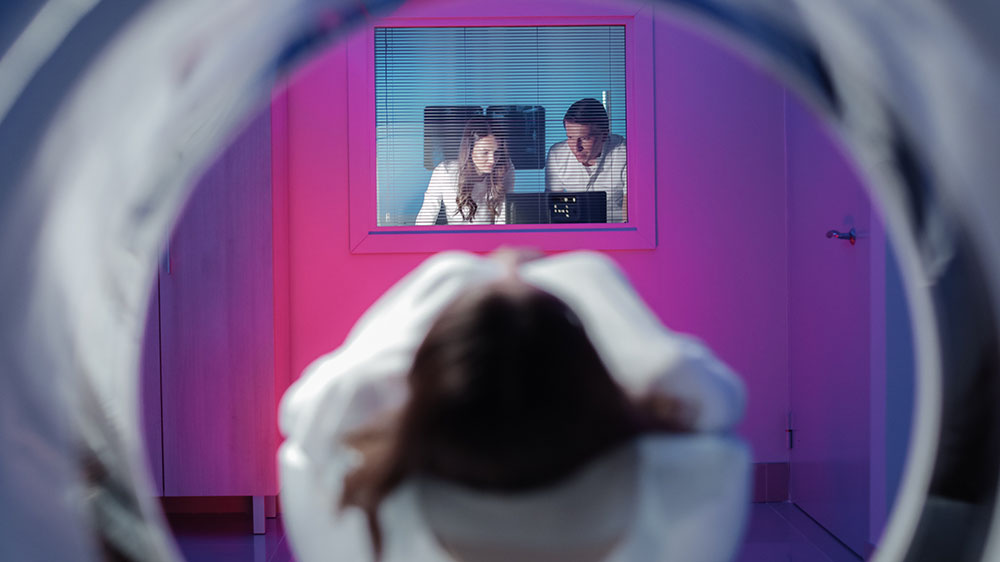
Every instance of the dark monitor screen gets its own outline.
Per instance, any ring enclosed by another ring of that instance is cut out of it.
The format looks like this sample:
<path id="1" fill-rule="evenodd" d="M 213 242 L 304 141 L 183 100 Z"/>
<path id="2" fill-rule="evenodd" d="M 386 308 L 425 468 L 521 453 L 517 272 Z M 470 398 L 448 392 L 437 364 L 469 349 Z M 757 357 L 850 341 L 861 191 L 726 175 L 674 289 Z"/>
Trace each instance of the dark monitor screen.
<path id="1" fill-rule="evenodd" d="M 470 118 L 483 115 L 483 108 L 479 106 L 426 106 L 424 110 L 424 156 L 423 161 L 425 169 L 432 170 L 442 161 L 457 158 L 465 124 Z"/>
<path id="2" fill-rule="evenodd" d="M 607 193 L 603 191 L 589 191 L 587 192 L 551 192 L 511 193 L 506 195 L 505 202 L 506 224 L 590 223 L 607 223 L 606 210 L 606 201 Z"/>
<path id="3" fill-rule="evenodd" d="M 486 107 L 486 116 L 491 119 L 500 132 L 506 138 L 510 158 L 515 169 L 543 169 L 545 165 L 546 150 L 545 131 L 545 110 L 543 106 L 517 105 L 500 105 Z"/>

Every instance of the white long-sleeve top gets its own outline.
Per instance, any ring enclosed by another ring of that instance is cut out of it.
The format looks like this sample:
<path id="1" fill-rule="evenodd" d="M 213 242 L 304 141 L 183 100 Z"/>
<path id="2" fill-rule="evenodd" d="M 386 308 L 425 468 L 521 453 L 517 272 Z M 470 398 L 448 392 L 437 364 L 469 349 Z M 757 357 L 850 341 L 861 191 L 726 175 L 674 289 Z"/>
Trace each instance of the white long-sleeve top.
<path id="1" fill-rule="evenodd" d="M 491 214 L 486 205 L 487 186 L 485 180 L 473 184 L 472 198 L 479 207 L 472 221 L 463 220 L 456 201 L 459 177 L 459 165 L 457 160 L 448 160 L 442 162 L 435 167 L 424 195 L 424 200 L 415 220 L 415 225 L 434 225 L 440 209 L 444 205 L 448 224 L 505 224 L 505 206 L 502 201 L 495 221 L 491 221 Z M 504 192 L 509 193 L 513 188 L 514 170 L 510 169 L 504 177 Z"/>
<path id="2" fill-rule="evenodd" d="M 605 191 L 607 195 L 607 222 L 625 222 L 627 218 L 626 200 L 627 188 L 627 156 L 625 139 L 618 135 L 609 135 L 600 155 L 592 166 L 584 166 L 573 153 L 567 141 L 558 142 L 551 147 L 547 156 L 545 170 L 546 190 L 558 192 L 589 191 Z"/>
<path id="3" fill-rule="evenodd" d="M 696 407 L 695 434 L 682 436 L 648 435 L 598 459 L 562 484 L 540 492 L 510 496 L 483 493 L 424 478 L 411 477 L 386 498 L 377 513 L 383 528 L 385 562 L 451 560 L 439 538 L 464 544 L 567 552 L 607 538 L 615 544 L 606 561 L 651 560 L 720 561 L 729 559 L 738 546 L 748 505 L 749 455 L 743 442 L 726 434 L 742 416 L 745 397 L 742 382 L 698 340 L 668 330 L 644 304 L 612 260 L 593 252 L 572 252 L 522 264 L 517 273 L 525 281 L 562 299 L 576 312 L 613 377 L 632 396 L 665 391 Z M 345 434 L 402 405 L 407 398 L 406 376 L 416 350 L 439 312 L 463 291 L 501 278 L 507 271 L 498 261 L 460 252 L 444 252 L 427 260 L 388 291 L 362 316 L 339 349 L 314 361 L 281 400 L 279 422 L 286 440 L 278 451 L 284 514 L 293 550 L 300 561 L 371 559 L 371 547 L 363 513 L 354 507 L 338 511 L 343 478 L 357 462 L 357 452 L 340 442 Z"/>

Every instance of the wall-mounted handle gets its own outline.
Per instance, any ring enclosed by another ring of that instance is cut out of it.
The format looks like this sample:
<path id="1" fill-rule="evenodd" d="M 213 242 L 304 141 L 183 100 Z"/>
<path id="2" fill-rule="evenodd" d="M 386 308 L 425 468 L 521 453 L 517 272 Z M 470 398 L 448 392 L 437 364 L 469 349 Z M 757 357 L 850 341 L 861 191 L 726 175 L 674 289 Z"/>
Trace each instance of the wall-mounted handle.
<path id="1" fill-rule="evenodd" d="M 834 238 L 848 240 L 851 245 L 855 245 L 857 238 L 856 231 L 853 227 L 849 232 L 843 233 L 836 230 L 831 230 L 826 233 L 826 238 Z"/>

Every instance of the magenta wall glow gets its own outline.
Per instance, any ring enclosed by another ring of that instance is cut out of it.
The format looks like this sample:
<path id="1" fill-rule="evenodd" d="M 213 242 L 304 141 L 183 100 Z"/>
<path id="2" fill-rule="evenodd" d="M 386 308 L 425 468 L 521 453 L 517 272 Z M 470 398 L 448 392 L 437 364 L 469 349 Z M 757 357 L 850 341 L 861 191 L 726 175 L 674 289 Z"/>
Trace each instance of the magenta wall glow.
<path id="1" fill-rule="evenodd" d="M 622 266 L 646 301 L 670 328 L 699 336 L 744 377 L 750 392 L 749 410 L 739 432 L 751 442 L 756 462 L 787 462 L 785 418 L 788 407 L 788 293 L 784 91 L 775 80 L 692 29 L 661 18 L 654 26 L 655 51 L 639 55 L 652 57 L 655 70 L 655 175 L 658 246 L 652 250 L 607 251 Z M 348 216 L 348 116 L 345 105 L 346 48 L 333 49 L 298 73 L 287 92 L 276 97 L 272 112 L 274 136 L 276 268 L 287 263 L 287 279 L 276 279 L 279 309 L 287 298 L 288 315 L 276 317 L 278 341 L 277 354 L 293 378 L 312 360 L 339 345 L 357 318 L 377 297 L 428 254 L 352 254 L 349 249 Z M 476 15 L 476 10 L 502 10 L 507 17 L 519 12 L 504 1 L 502 8 L 463 4 L 461 16 Z M 543 4 L 532 2 L 533 9 L 562 14 L 569 3 Z M 425 2 L 404 6 L 408 18 L 421 16 Z M 628 11 L 623 8 L 604 8 L 616 14 Z"/>

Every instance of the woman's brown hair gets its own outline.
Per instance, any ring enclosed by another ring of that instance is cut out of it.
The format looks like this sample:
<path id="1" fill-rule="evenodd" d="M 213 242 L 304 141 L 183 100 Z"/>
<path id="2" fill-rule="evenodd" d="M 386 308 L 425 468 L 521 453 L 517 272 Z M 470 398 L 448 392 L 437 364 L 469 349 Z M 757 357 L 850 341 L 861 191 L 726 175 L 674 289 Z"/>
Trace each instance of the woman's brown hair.
<path id="1" fill-rule="evenodd" d="M 418 350 L 409 377 L 410 398 L 397 415 L 353 433 L 346 441 L 362 453 L 362 464 L 346 477 L 340 507 L 357 506 L 366 513 L 376 559 L 381 556 L 382 538 L 376 515 L 380 504 L 402 480 L 411 475 L 429 475 L 485 491 L 514 492 L 533 490 L 558 482 L 597 457 L 647 431 L 686 431 L 685 415 L 676 402 L 657 400 L 654 414 L 629 399 L 611 377 L 574 312 L 556 297 L 512 279 L 469 291 L 449 306 L 436 320 Z"/>
<path id="2" fill-rule="evenodd" d="M 485 201 L 491 222 L 495 222 L 500 213 L 506 193 L 507 174 L 512 173 L 513 165 L 509 157 L 506 138 L 490 120 L 485 117 L 473 117 L 466 122 L 463 132 L 458 158 L 459 170 L 456 200 L 457 207 L 464 221 L 473 221 L 480 207 L 472 197 L 473 186 L 483 180 L 486 185 L 486 194 Z M 497 149 L 494 156 L 494 166 L 488 174 L 480 174 L 475 165 L 472 156 L 476 141 L 489 136 L 494 136 L 497 141 Z"/>

